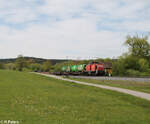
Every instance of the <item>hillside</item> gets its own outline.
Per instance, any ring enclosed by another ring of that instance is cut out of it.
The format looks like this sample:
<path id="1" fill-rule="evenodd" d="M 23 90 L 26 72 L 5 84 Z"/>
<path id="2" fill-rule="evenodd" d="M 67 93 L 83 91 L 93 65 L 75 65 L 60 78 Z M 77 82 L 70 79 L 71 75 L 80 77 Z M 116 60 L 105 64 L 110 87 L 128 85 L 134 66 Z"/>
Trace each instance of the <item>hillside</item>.
<path id="1" fill-rule="evenodd" d="M 25 57 L 24 56 L 25 60 L 30 60 L 31 58 L 34 62 L 35 60 L 35 63 L 39 63 L 40 64 L 44 62 L 45 61 L 50 60 L 53 66 L 54 65 L 57 63 L 60 63 L 65 61 L 69 61 L 67 60 L 63 59 L 65 60 L 61 59 L 47 59 L 32 57 Z M 0 63 L 6 63 L 4 64 L 9 63 L 14 63 L 16 60 L 16 58 L 9 58 L 7 59 L 0 59 Z"/>

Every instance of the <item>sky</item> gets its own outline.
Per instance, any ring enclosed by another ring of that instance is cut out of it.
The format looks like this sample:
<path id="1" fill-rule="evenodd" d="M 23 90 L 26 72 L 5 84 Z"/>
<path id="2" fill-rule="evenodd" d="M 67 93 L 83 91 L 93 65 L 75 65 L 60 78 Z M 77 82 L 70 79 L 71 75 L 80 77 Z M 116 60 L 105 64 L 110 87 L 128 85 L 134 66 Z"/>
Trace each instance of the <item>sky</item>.
<path id="1" fill-rule="evenodd" d="M 28 56 L 45 58 L 50 59 L 76 59 L 101 58 L 108 58 L 106 57 L 114 58 L 119 56 L 128 50 L 123 44 L 125 41 L 127 35 L 147 35 L 150 31 L 150 0 L 0 0 L 0 58 L 14 58 L 21 54 L 24 56 Z"/>

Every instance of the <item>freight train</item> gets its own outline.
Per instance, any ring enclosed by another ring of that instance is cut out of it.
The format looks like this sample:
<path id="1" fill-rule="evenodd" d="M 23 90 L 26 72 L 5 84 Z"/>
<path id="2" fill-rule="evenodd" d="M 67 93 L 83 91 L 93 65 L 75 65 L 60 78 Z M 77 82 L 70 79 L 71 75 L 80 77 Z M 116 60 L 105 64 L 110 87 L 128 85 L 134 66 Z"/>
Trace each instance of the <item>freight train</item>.
<path id="1" fill-rule="evenodd" d="M 94 62 L 92 62 L 88 64 L 75 65 L 67 66 L 62 66 L 61 71 L 59 74 L 64 75 L 86 75 L 93 76 L 91 75 L 99 76 L 97 75 L 106 76 L 112 76 L 112 70 L 111 66 L 107 66 L 109 65 L 105 63 Z"/>

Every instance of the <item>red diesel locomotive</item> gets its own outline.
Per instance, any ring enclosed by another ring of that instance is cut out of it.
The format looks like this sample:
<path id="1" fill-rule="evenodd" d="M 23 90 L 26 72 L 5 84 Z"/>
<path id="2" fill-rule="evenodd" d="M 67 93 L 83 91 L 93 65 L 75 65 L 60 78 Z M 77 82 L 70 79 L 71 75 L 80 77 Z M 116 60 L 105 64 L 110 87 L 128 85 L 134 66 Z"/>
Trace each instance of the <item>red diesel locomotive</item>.
<path id="1" fill-rule="evenodd" d="M 97 75 L 105 75 L 105 71 L 104 64 L 103 63 L 93 62 L 91 63 L 87 65 L 86 65 L 85 69 L 89 76 L 90 75 L 94 75 L 92 74 Z"/>

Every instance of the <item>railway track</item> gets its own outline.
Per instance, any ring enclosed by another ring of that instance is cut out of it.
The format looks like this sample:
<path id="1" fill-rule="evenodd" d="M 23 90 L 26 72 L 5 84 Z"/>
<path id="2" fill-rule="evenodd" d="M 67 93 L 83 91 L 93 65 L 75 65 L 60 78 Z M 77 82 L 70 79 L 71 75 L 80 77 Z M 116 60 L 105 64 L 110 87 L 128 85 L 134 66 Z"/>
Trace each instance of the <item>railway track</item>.
<path id="1" fill-rule="evenodd" d="M 150 78 L 141 78 L 127 77 L 110 77 L 106 76 L 108 77 L 104 76 L 71 76 L 71 75 L 68 77 L 79 78 L 91 79 L 102 80 L 118 80 L 129 81 L 142 82 L 150 82 Z"/>

